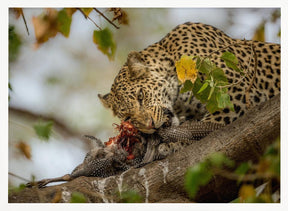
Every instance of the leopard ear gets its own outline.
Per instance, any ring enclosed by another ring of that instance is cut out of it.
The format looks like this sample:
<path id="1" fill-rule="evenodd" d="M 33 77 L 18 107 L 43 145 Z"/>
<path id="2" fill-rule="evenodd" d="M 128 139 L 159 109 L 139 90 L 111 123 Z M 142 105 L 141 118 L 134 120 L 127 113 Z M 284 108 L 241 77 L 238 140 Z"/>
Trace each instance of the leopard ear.
<path id="1" fill-rule="evenodd" d="M 127 61 L 128 68 L 129 74 L 132 79 L 136 79 L 146 74 L 148 74 L 149 71 L 147 70 L 149 69 L 147 65 L 142 61 L 141 62 L 141 57 L 140 53 L 136 52 L 137 51 L 133 51 L 129 53 Z"/>
<path id="2" fill-rule="evenodd" d="M 113 107 L 112 106 L 112 103 L 111 94 L 109 93 L 104 95 L 98 94 L 98 96 L 100 100 L 104 106 L 104 107 L 109 108 Z"/>

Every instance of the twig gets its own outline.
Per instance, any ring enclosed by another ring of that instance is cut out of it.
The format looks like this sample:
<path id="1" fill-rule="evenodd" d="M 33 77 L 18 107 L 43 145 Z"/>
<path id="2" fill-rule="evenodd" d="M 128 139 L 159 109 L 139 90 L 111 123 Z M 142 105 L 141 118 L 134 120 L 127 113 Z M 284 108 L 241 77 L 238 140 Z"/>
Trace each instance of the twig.
<path id="1" fill-rule="evenodd" d="M 31 181 L 27 179 L 22 177 L 10 172 L 8 172 L 8 174 L 22 180 L 26 182 L 30 182 Z"/>
<path id="2" fill-rule="evenodd" d="M 218 86 L 218 88 L 222 89 L 223 88 L 228 88 L 234 86 L 238 84 L 244 80 L 248 74 L 248 69 L 247 69 L 244 76 L 237 81 L 237 82 L 230 84 L 222 86 Z M 251 54 L 247 68 L 249 68 L 250 65 L 252 60 L 252 56 Z M 253 44 L 251 44 L 251 49 L 254 55 L 254 53 Z"/>
<path id="3" fill-rule="evenodd" d="M 21 16 L 19 15 L 21 15 L 24 22 L 24 24 L 26 28 L 27 33 L 29 36 L 29 31 L 26 20 L 24 14 L 23 9 L 21 8 L 12 8 L 12 12 L 13 10 L 15 14 L 17 19 Z"/>
<path id="4" fill-rule="evenodd" d="M 23 10 L 22 9 L 21 15 L 25 25 L 28 36 L 30 35 L 29 31 L 26 20 L 24 14 Z"/>
<path id="5" fill-rule="evenodd" d="M 97 25 L 95 21 L 88 16 L 79 8 L 77 8 L 83 15 L 86 19 L 90 20 L 98 29 L 102 30 L 100 26 Z"/>
<path id="6" fill-rule="evenodd" d="M 92 8 L 98 13 L 106 20 L 117 29 L 121 28 L 117 26 L 110 20 L 101 12 L 99 10 L 95 8 Z"/>
<path id="7" fill-rule="evenodd" d="M 56 129 L 57 127 L 57 131 L 61 132 L 61 136 L 67 137 L 71 137 L 73 136 L 78 138 L 81 139 L 82 134 L 80 134 L 68 128 L 64 123 L 57 119 L 51 116 L 46 116 L 42 114 L 39 114 L 35 113 L 25 110 L 17 108 L 9 107 L 9 114 L 14 114 L 18 116 L 23 116 L 29 120 L 30 121 L 36 122 L 40 120 L 47 121 L 53 121 L 53 128 Z M 24 127 L 27 129 L 29 128 L 29 131 L 32 131 L 33 129 L 29 127 L 17 122 L 18 123 L 15 123 L 15 121 L 10 119 L 9 121 L 14 123 L 13 124 L 21 125 L 19 126 Z"/>

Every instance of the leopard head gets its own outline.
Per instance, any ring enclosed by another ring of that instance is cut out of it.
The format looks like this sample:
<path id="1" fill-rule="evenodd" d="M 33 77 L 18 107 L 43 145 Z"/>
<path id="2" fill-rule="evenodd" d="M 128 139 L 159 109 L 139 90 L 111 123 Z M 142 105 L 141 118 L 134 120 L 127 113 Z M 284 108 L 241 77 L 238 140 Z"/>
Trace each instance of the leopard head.
<path id="1" fill-rule="evenodd" d="M 173 110 L 172 106 L 177 94 L 177 90 L 167 78 L 167 70 L 165 74 L 165 68 L 158 64 L 151 65 L 151 63 L 147 61 L 147 57 L 141 59 L 141 54 L 137 52 L 131 52 L 128 56 L 127 61 L 121 69 L 115 79 L 112 85 L 110 93 L 103 95 L 98 95 L 103 105 L 112 110 L 114 115 L 118 116 L 121 120 L 125 121 L 130 120 L 135 127 L 144 133 L 154 133 L 156 129 L 161 127 L 164 123 L 169 123 Z M 176 81 L 176 87 L 177 87 L 177 79 Z"/>

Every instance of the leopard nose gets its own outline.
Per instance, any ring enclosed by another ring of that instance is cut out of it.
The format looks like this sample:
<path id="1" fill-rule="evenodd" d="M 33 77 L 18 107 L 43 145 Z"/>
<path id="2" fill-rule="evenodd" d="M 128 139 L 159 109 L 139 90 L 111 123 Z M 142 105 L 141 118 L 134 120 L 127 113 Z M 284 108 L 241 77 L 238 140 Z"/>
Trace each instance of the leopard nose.
<path id="1" fill-rule="evenodd" d="M 153 119 L 152 116 L 149 122 L 149 128 L 155 128 L 155 124 Z"/>

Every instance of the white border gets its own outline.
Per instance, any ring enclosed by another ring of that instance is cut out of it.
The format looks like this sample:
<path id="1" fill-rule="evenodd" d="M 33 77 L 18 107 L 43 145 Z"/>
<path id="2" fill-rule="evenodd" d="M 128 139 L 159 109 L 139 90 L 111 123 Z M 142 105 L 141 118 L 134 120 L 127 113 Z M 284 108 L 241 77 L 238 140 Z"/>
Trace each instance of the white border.
<path id="1" fill-rule="evenodd" d="M 287 121 L 288 117 L 287 112 L 287 85 L 288 80 L 287 73 L 288 69 L 287 50 L 287 26 L 287 19 L 288 1 L 282 0 L 254 0 L 236 1 L 228 0 L 208 1 L 176 0 L 172 1 L 164 0 L 144 0 L 140 1 L 132 0 L 96 0 L 71 0 L 67 1 L 59 0 L 48 0 L 44 1 L 34 0 L 21 0 L 7 1 L 1 1 L 1 56 L 0 85 L 0 118 L 1 138 L 0 142 L 1 168 L 1 193 L 0 197 L 1 203 L 1 210 L 24 210 L 22 209 L 33 210 L 46 209 L 48 210 L 55 209 L 59 210 L 65 208 L 78 210 L 82 208 L 86 210 L 100 210 L 139 209 L 143 210 L 152 209 L 160 209 L 162 208 L 172 210 L 214 210 L 216 211 L 233 210 L 255 209 L 263 211 L 275 209 L 280 210 L 287 210 L 288 206 L 287 201 L 288 197 L 287 186 L 287 149 Z M 189 7 L 198 8 L 207 7 L 211 8 L 236 7 L 246 8 L 249 7 L 281 7 L 281 20 L 282 18 L 281 35 L 282 39 L 281 42 L 282 48 L 281 75 L 282 79 L 281 92 L 281 135 L 282 139 L 281 144 L 281 204 L 124 204 L 40 204 L 8 204 L 8 174 L 8 106 L 8 55 L 7 51 L 8 47 L 8 8 L 11 7 L 96 7 L 140 7 L 178 8 Z"/>
<path id="2" fill-rule="evenodd" d="M 7 3 L 9 7 L 96 7 L 94 6 L 101 7 L 138 7 L 145 8 L 143 7 L 151 8 L 149 7 L 168 8 L 176 8 L 191 7 L 195 8 L 200 7 L 211 7 L 215 8 L 220 7 L 220 8 L 235 7 L 243 7 L 241 8 L 250 7 L 280 7 L 286 5 L 285 0 L 244 0 L 240 1 L 222 0 L 215 1 L 211 0 L 192 1 L 190 0 L 145 0 L 141 1 L 129 0 L 105 0 L 107 1 L 99 0 L 49 0 L 45 1 L 33 0 L 11 0 Z"/>

